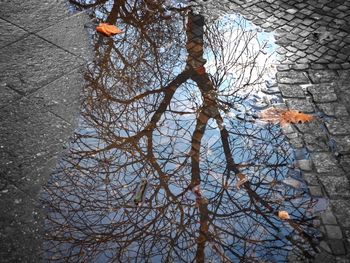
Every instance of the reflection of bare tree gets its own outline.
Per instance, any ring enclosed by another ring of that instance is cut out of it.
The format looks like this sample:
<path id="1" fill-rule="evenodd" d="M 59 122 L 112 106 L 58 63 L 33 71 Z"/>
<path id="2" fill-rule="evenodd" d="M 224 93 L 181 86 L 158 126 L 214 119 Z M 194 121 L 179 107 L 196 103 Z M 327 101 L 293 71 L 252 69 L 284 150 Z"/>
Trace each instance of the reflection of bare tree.
<path id="1" fill-rule="evenodd" d="M 258 58 L 258 51 L 250 50 L 248 43 L 254 37 L 244 34 L 236 42 L 246 41 L 245 50 L 239 50 L 241 54 L 227 61 L 223 55 L 224 46 L 216 23 L 205 29 L 204 17 L 181 10 L 167 10 L 155 1 L 97 1 L 86 6 L 97 8 L 103 19 L 112 23 L 122 18 L 125 34 L 109 40 L 97 40 L 95 46 L 96 60 L 89 68 L 82 111 L 82 124 L 76 134 L 69 154 L 63 161 L 47 188 L 44 201 L 48 208 L 46 249 L 48 258 L 53 261 L 86 262 L 217 262 L 244 262 L 283 262 L 291 249 L 302 257 L 311 257 L 313 230 L 309 213 L 312 203 L 302 188 L 296 189 L 283 185 L 282 181 L 291 166 L 291 152 L 276 126 L 260 127 L 251 122 L 228 118 L 238 112 L 237 104 L 244 105 L 243 97 L 247 95 L 246 88 L 261 83 L 262 66 L 258 74 L 248 74 L 233 81 L 229 75 L 233 67 L 249 68 Z M 145 200 L 141 206 L 135 206 L 133 200 L 137 185 L 143 178 L 147 178 L 149 185 Z M 205 66 L 205 47 L 210 50 L 217 72 L 209 74 Z M 287 210 L 293 219 L 281 221 L 277 216 L 278 210 Z M 244 178 L 248 179 L 238 190 L 235 185 Z M 83 8 L 83 3 L 71 0 Z"/>

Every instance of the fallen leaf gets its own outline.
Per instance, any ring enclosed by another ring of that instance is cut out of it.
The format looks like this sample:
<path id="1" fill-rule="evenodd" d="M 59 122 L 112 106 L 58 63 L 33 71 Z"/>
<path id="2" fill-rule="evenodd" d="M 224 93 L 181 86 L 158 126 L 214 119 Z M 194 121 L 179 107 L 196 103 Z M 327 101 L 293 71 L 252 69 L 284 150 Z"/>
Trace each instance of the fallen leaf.
<path id="1" fill-rule="evenodd" d="M 278 211 L 278 216 L 281 220 L 285 220 L 290 219 L 290 217 L 288 213 L 289 212 L 283 211 Z"/>
<path id="2" fill-rule="evenodd" d="M 245 175 L 241 173 L 239 173 L 237 174 L 238 180 L 236 184 L 236 188 L 239 189 L 240 189 L 241 186 L 246 182 L 247 182 L 247 179 Z"/>
<path id="3" fill-rule="evenodd" d="M 273 108 L 268 108 L 268 109 L 261 111 L 259 115 L 260 119 L 263 121 L 275 123 L 280 123 L 281 125 L 290 124 L 303 123 L 308 122 L 314 119 L 314 116 L 307 114 L 294 110 L 277 109 Z"/>
<path id="4" fill-rule="evenodd" d="M 281 117 L 281 121 L 280 121 L 283 126 L 283 124 L 294 123 L 303 123 L 311 121 L 314 117 L 314 116 L 297 111 L 293 110 L 283 112 Z"/>
<path id="5" fill-rule="evenodd" d="M 122 33 L 123 31 L 118 28 L 114 25 L 112 25 L 105 23 L 101 23 L 96 27 L 96 31 L 104 35 L 109 37 L 114 35 Z"/>

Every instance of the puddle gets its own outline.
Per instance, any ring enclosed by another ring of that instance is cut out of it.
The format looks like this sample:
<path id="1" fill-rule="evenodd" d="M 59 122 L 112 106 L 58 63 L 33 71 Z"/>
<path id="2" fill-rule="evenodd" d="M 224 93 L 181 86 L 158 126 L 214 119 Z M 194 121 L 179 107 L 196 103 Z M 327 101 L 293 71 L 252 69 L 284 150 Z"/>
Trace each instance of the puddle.
<path id="1" fill-rule="evenodd" d="M 139 2 L 119 5 L 120 1 L 101 1 L 106 4 L 89 7 L 96 20 L 116 23 L 125 33 L 109 38 L 93 34 L 95 59 L 88 67 L 80 120 L 68 153 L 61 161 L 43 193 L 43 201 L 47 212 L 45 252 L 47 261 L 95 262 L 286 262 L 289 257 L 304 259 L 314 256 L 318 233 L 312 225 L 314 213 L 323 208 L 321 202 L 310 197 L 298 171 L 293 170 L 296 157 L 307 155 L 303 151 L 296 155 L 277 125 L 257 122 L 256 117 L 260 110 L 281 103 L 273 77 L 275 73 L 272 37 L 254 27 L 237 14 L 226 15 L 215 21 L 206 22 L 203 16 L 194 14 L 176 2 L 170 9 L 153 1 Z M 278 217 L 280 211 L 287 211 L 290 219 L 283 220 Z"/>

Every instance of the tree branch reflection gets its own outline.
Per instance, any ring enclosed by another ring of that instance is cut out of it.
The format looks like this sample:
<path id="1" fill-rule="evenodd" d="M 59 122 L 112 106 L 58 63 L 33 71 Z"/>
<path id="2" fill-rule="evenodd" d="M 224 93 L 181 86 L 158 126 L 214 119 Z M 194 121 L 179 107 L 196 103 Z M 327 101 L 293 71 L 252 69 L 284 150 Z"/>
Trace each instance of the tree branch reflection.
<path id="1" fill-rule="evenodd" d="M 250 44 L 258 37 L 250 30 L 244 29 L 238 20 L 233 21 L 243 30 L 238 32 L 229 19 L 224 26 L 216 21 L 207 26 L 203 17 L 184 8 L 166 8 L 162 1 L 87 1 L 69 0 L 80 8 L 91 7 L 98 19 L 112 23 L 122 21 L 124 34 L 107 40 L 95 35 L 95 61 L 88 68 L 81 121 L 68 155 L 64 158 L 46 189 L 44 202 L 48 210 L 46 253 L 48 261 L 92 262 L 284 262 L 290 252 L 302 257 L 312 257 L 314 248 L 314 230 L 310 211 L 314 204 L 305 189 L 288 186 L 282 182 L 293 167 L 292 151 L 278 127 L 273 125 L 261 126 L 248 119 L 240 120 L 234 117 L 243 108 L 248 107 L 245 100 L 256 86 L 264 83 L 263 77 L 268 67 L 258 61 L 265 44 L 256 49 Z M 141 179 L 147 179 L 148 186 L 143 204 L 136 206 L 133 201 Z M 284 221 L 277 217 L 280 210 L 287 210 L 292 218 Z M 225 38 L 235 33 L 236 39 L 228 48 Z M 247 180 L 236 186 L 244 176 Z"/>

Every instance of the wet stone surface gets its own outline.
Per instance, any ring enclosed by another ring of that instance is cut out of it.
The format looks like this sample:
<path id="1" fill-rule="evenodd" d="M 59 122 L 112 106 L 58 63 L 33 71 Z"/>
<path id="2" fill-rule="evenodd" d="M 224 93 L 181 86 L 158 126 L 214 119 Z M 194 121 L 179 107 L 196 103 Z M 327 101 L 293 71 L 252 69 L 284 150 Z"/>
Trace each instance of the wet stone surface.
<path id="1" fill-rule="evenodd" d="M 313 257 L 312 244 L 294 233 L 322 233 L 319 247 L 321 252 L 315 255 L 314 262 L 349 262 L 349 174 L 350 170 L 348 115 L 350 108 L 349 20 L 350 8 L 348 1 L 259 1 L 196 1 L 204 17 L 173 9 L 181 7 L 172 1 L 172 12 L 149 4 L 140 5 L 142 11 L 136 18 L 132 9 L 128 15 L 123 10 L 110 12 L 113 3 L 97 15 L 97 20 L 89 22 L 82 12 L 72 16 L 67 9 L 83 10 L 85 0 L 78 0 L 79 6 L 67 8 L 62 1 L 1 1 L 0 18 L 1 85 L 0 110 L 1 131 L 0 140 L 1 206 L 5 212 L 1 216 L 1 262 L 37 262 L 43 255 L 46 261 L 59 261 L 71 251 L 79 261 L 101 252 L 100 262 L 150 257 L 156 262 L 174 260 L 167 246 L 158 245 L 164 242 L 180 252 L 177 256 L 202 262 L 206 257 L 225 262 L 242 257 L 243 244 L 247 245 L 244 260 L 264 259 L 270 262 L 313 262 L 301 255 L 304 249 Z M 270 79 L 278 69 L 275 85 L 261 85 L 261 92 L 241 108 L 242 94 L 231 92 L 247 83 L 242 71 L 234 72 L 231 68 L 241 68 L 242 61 L 221 60 L 228 52 L 216 57 L 216 67 L 209 51 L 219 47 L 234 48 L 222 40 L 229 39 L 230 25 L 223 33 L 219 27 L 201 28 L 203 22 L 234 11 L 269 32 L 273 31 L 278 47 L 276 61 L 272 63 Z M 78 70 L 89 57 L 84 27 L 92 27 L 99 21 L 120 25 L 126 33 L 109 39 L 97 34 L 92 35 L 96 57 L 87 70 L 80 121 L 69 150 L 62 159 L 58 158 L 75 124 L 81 85 Z M 313 122 L 282 127 L 285 137 L 276 124 L 254 123 L 259 111 L 281 101 L 280 93 L 289 108 L 313 114 L 317 118 Z M 50 181 L 41 197 L 50 223 L 45 222 L 46 239 L 44 256 L 41 249 L 43 227 L 38 192 L 52 174 Z M 267 239 L 266 232 L 276 231 L 265 219 L 282 229 L 268 243 L 280 248 L 273 251 L 255 241 Z M 320 218 L 313 221 L 318 230 L 299 220 L 302 215 L 311 216 L 315 213 Z M 292 147 L 309 149 L 311 159 L 295 156 Z M 280 220 L 277 213 L 280 209 L 290 212 L 291 220 Z M 69 245 L 56 247 L 58 237 L 65 244 L 75 240 L 80 252 Z M 182 237 L 192 249 L 186 250 L 177 241 Z M 228 139 L 240 138 L 225 145 L 225 130 L 229 131 Z M 236 168 L 227 159 L 227 152 L 231 152 Z M 292 173 L 296 167 L 302 168 L 303 175 Z M 141 179 L 148 177 L 147 187 L 143 188 Z M 144 241 L 152 239 L 158 241 L 149 246 Z M 92 11 L 100 10 L 101 6 L 92 4 Z M 245 219 L 241 222 L 247 216 L 253 218 L 257 224 Z M 301 175 L 310 186 L 303 186 Z M 122 253 L 128 249 L 127 243 L 131 252 L 126 256 Z M 239 233 L 238 237 L 232 238 L 231 232 Z M 52 172 L 58 159 L 60 164 Z M 79 230 L 87 228 L 83 235 Z M 222 114 L 223 122 L 217 119 Z"/>

